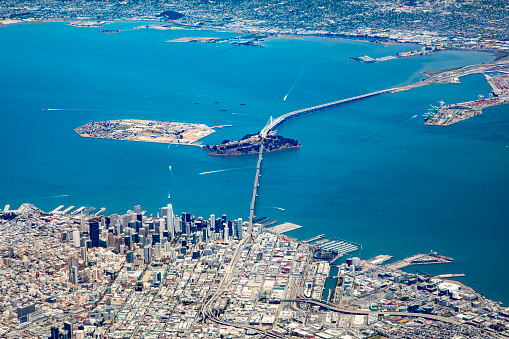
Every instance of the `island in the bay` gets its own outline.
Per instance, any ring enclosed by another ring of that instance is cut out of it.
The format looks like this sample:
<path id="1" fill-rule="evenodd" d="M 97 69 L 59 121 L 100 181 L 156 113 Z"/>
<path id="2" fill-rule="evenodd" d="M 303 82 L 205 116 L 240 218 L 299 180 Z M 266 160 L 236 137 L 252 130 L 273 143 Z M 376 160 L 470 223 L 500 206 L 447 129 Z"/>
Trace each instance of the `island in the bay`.
<path id="1" fill-rule="evenodd" d="M 215 132 L 214 128 L 228 127 L 232 125 L 226 125 L 209 127 L 203 124 L 194 123 L 170 122 L 151 120 L 126 119 L 112 120 L 97 122 L 91 122 L 73 130 L 82 137 L 106 139 L 136 141 L 175 144 L 186 144 L 190 145 L 203 138 Z"/>
<path id="2" fill-rule="evenodd" d="M 210 155 L 231 155 L 254 154 L 259 153 L 262 144 L 264 152 L 268 152 L 290 148 L 299 147 L 301 146 L 297 140 L 291 139 L 276 135 L 276 131 L 271 131 L 264 139 L 258 134 L 248 134 L 238 141 L 232 141 L 224 140 L 223 143 L 216 145 L 207 145 L 203 147 Z"/>
<path id="3" fill-rule="evenodd" d="M 222 125 L 209 127 L 203 124 L 194 123 L 170 122 L 151 120 L 123 119 L 96 122 L 90 122 L 74 130 L 80 137 L 105 139 L 135 141 L 197 146 L 203 148 L 211 155 L 232 155 L 253 154 L 258 153 L 262 144 L 264 145 L 264 151 L 268 152 L 301 146 L 298 141 L 276 135 L 276 131 L 271 131 L 264 139 L 258 134 L 249 134 L 245 136 L 239 141 L 232 141 L 224 140 L 221 144 L 204 146 L 196 142 L 197 141 L 215 132 L 214 128 L 232 127 L 229 125 Z"/>

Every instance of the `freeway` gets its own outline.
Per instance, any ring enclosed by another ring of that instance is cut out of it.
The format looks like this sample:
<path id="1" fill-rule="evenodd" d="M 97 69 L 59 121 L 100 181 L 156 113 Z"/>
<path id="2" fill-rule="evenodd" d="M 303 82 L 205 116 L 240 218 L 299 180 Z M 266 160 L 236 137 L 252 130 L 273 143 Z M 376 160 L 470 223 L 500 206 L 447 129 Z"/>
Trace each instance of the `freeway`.
<path id="1" fill-rule="evenodd" d="M 440 321 L 452 324 L 459 324 L 459 321 L 453 317 L 445 317 L 436 315 L 428 314 L 415 313 L 405 312 L 393 312 L 381 311 L 355 310 L 338 307 L 319 301 L 311 299 L 305 299 L 289 299 L 281 300 L 281 302 L 289 302 L 291 303 L 296 302 L 307 303 L 325 308 L 335 312 L 347 314 L 365 315 L 372 314 L 387 315 L 400 316 L 419 317 L 428 319 L 433 320 Z"/>

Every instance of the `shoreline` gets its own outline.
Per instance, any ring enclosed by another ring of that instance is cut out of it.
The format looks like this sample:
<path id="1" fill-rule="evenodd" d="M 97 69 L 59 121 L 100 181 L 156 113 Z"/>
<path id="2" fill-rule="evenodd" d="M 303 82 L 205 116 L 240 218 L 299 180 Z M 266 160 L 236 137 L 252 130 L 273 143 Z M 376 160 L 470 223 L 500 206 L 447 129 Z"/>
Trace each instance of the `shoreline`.
<path id="1" fill-rule="evenodd" d="M 199 27 L 193 26 L 189 26 L 169 21 L 134 19 L 127 18 L 120 20 L 103 21 L 89 20 L 70 20 L 53 18 L 51 19 L 29 20 L 19 20 L 5 19 L 13 22 L 6 23 L 0 22 L 0 28 L 20 24 L 31 24 L 61 22 L 74 27 L 83 28 L 98 28 L 113 24 L 124 23 L 140 23 L 141 25 L 166 27 L 171 25 L 175 28 L 167 28 L 167 30 L 211 31 L 221 33 L 248 34 L 265 34 L 269 38 L 294 39 L 302 40 L 306 37 L 315 37 L 322 38 L 341 39 L 385 45 L 405 44 L 416 45 L 422 45 L 422 41 L 399 41 L 395 38 L 387 37 L 374 36 L 352 33 L 315 33 L 307 32 L 299 34 L 290 34 L 278 32 L 273 33 L 265 32 L 254 29 L 239 28 L 235 29 L 226 29 L 215 26 L 214 27 L 204 26 Z M 454 46 L 452 47 L 443 47 L 441 51 L 468 51 L 485 53 L 489 53 L 495 57 L 494 61 L 509 56 L 509 50 L 477 48 L 474 48 L 465 46 L 461 47 Z M 79 25 L 73 24 L 79 22 L 93 22 L 102 23 L 99 25 Z M 121 32 L 141 28 L 141 26 L 118 30 Z M 157 29 L 153 27 L 146 27 L 149 29 Z"/>

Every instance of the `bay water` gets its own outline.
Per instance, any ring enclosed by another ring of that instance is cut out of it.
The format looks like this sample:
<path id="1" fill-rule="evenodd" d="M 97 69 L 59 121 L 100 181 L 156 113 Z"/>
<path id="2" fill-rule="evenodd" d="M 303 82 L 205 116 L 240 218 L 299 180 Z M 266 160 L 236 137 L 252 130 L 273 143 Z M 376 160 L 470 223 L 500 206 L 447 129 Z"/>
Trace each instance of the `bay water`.
<path id="1" fill-rule="evenodd" d="M 242 138 L 245 134 L 258 132 L 269 119 L 294 110 L 413 82 L 425 77 L 419 72 L 486 62 L 495 58 L 488 53 L 443 51 L 431 55 L 372 64 L 353 62 L 348 57 L 366 55 L 378 57 L 421 48 L 414 45 L 381 45 L 360 41 L 311 37 L 266 39 L 262 48 L 209 43 L 173 43 L 165 41 L 187 36 L 232 37 L 238 34 L 197 30 L 167 31 L 140 29 L 111 34 L 100 33 L 99 28 L 76 28 L 60 22 L 0 27 L 0 204 L 16 207 L 27 201 L 48 212 L 61 205 L 107 207 L 106 215 L 139 205 L 151 215 L 171 201 L 176 213 L 183 211 L 202 216 L 227 214 L 228 218 L 248 218 L 257 156 L 213 157 L 197 147 L 81 138 L 72 130 L 91 121 L 127 118 L 204 123 L 209 126 L 232 124 L 201 140 L 205 144 Z M 429 86 L 395 94 L 387 94 L 294 119 L 280 126 L 279 135 L 299 140 L 302 147 L 264 155 L 256 215 L 304 226 L 288 234 L 303 240 L 321 233 L 362 244 L 362 251 L 356 254 L 365 259 L 385 253 L 397 259 L 433 250 L 456 259 L 453 264 L 417 267 L 431 274 L 466 273 L 466 277 L 457 279 L 492 299 L 508 303 L 509 256 L 507 252 L 509 237 L 509 106 L 486 109 L 482 115 L 449 127 L 424 126 L 422 115 L 440 100 L 450 103 L 476 99 L 479 93 L 487 96 L 491 90 L 481 74 L 461 78 L 461 84 Z M 140 23 L 109 24 L 105 29 L 129 28 Z"/>

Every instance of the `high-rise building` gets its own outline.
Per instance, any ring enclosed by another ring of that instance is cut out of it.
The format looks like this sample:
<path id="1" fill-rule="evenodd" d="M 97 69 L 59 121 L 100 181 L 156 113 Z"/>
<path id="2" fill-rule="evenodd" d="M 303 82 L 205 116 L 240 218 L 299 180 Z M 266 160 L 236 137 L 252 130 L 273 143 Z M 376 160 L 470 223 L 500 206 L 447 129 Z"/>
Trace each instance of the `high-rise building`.
<path id="1" fill-rule="evenodd" d="M 79 282 L 78 271 L 78 267 L 73 266 L 72 268 L 71 266 L 70 282 L 74 284 L 78 284 Z"/>
<path id="2" fill-rule="evenodd" d="M 80 247 L 80 256 L 83 261 L 85 266 L 89 265 L 88 264 L 88 257 L 87 248 L 85 247 Z"/>
<path id="3" fill-rule="evenodd" d="M 73 243 L 75 247 L 80 247 L 80 231 L 78 230 L 74 230 L 73 233 L 72 238 L 73 236 Z"/>
<path id="4" fill-rule="evenodd" d="M 156 243 L 154 247 L 154 255 L 157 260 L 159 260 L 161 257 L 161 245 L 160 243 Z"/>
<path id="5" fill-rule="evenodd" d="M 132 251 L 128 251 L 126 255 L 126 262 L 129 263 L 134 263 L 134 252 Z"/>
<path id="6" fill-rule="evenodd" d="M 98 247 L 100 246 L 99 233 L 100 235 L 99 224 L 98 222 L 94 220 L 90 220 L 88 224 L 89 224 L 89 229 L 90 239 L 92 242 L 92 247 Z"/>
<path id="7" fill-rule="evenodd" d="M 69 322 L 64 322 L 63 327 L 64 325 L 64 331 L 66 331 L 68 336 L 68 338 L 72 338 L 73 334 L 73 324 Z"/>
<path id="8" fill-rule="evenodd" d="M 170 233 L 171 238 L 173 239 L 175 236 L 175 216 L 173 213 L 173 206 L 170 204 L 169 203 L 166 207 L 166 228 Z"/>
<path id="9" fill-rule="evenodd" d="M 55 326 L 52 326 L 51 329 L 51 334 L 50 339 L 59 339 L 59 328 Z"/>
<path id="10" fill-rule="evenodd" d="M 150 250 L 152 250 L 150 246 L 145 246 L 144 249 L 144 262 L 145 264 L 149 264 L 150 263 L 152 251 Z"/>
<path id="11" fill-rule="evenodd" d="M 223 238 L 225 242 L 228 242 L 229 240 L 229 231 L 228 227 L 225 227 L 224 232 L 224 236 Z"/>

